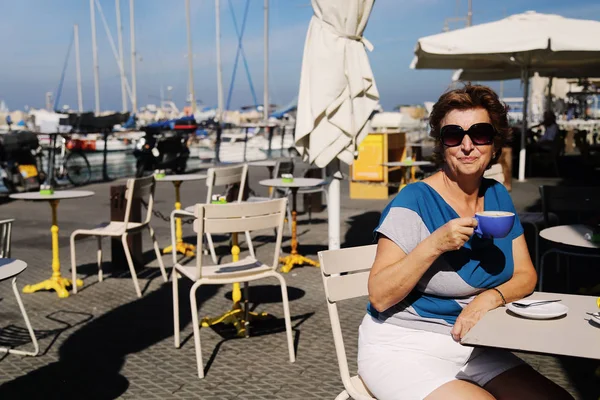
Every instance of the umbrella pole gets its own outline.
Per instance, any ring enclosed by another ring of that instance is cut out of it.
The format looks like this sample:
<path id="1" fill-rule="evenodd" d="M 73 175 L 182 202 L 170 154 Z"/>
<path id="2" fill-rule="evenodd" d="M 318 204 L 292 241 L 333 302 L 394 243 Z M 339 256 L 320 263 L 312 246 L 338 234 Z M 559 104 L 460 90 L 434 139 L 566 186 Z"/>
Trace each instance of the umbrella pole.
<path id="1" fill-rule="evenodd" d="M 521 142 L 521 146 L 519 156 L 519 173 L 518 180 L 521 182 L 525 181 L 525 174 L 526 152 L 527 119 L 528 112 L 529 82 L 529 71 L 527 68 L 523 70 L 524 83 L 523 110 L 522 127 Z"/>
<path id="2" fill-rule="evenodd" d="M 327 206 L 328 216 L 328 221 L 329 250 L 340 249 L 340 230 L 341 220 L 340 216 L 341 212 L 341 185 L 342 175 L 340 171 L 340 161 L 336 157 L 329 165 L 330 172 L 333 172 L 332 176 L 333 178 L 328 188 L 328 202 Z"/>

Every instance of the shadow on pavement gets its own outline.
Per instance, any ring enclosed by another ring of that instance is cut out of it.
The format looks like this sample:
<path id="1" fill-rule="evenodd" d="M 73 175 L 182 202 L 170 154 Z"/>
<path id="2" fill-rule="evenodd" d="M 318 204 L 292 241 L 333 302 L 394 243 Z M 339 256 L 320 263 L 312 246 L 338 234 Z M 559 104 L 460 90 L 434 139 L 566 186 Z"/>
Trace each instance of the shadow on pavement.
<path id="1" fill-rule="evenodd" d="M 128 380 L 119 373 L 128 354 L 139 352 L 173 335 L 172 312 L 172 292 L 170 284 L 164 284 L 159 289 L 131 302 L 118 307 L 89 322 L 71 334 L 59 348 L 59 361 L 47 365 L 0 386 L 0 399 L 64 399 L 75 398 L 98 399 L 113 399 L 122 395 L 129 386 Z M 192 320 L 189 311 L 189 290 L 191 283 L 186 280 L 180 280 L 180 318 L 182 330 Z M 201 291 L 198 301 L 200 305 L 214 295 L 219 287 L 213 286 Z"/>
<path id="2" fill-rule="evenodd" d="M 375 244 L 375 237 L 373 233 L 379 222 L 381 216 L 380 212 L 372 211 L 353 216 L 348 219 L 349 228 L 346 233 L 342 247 L 351 247 Z"/>

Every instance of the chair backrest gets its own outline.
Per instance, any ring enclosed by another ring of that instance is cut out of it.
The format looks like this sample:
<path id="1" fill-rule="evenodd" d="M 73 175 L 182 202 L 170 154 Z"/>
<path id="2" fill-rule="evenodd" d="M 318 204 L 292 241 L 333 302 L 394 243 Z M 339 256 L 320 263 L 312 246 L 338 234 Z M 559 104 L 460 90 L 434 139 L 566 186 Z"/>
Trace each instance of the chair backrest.
<path id="1" fill-rule="evenodd" d="M 594 218 L 600 218 L 600 187 L 581 187 L 559 186 L 548 186 L 544 185 L 540 187 L 540 192 L 542 203 L 542 210 L 546 225 L 550 227 L 549 213 L 554 213 L 558 215 L 561 224 L 593 222 L 600 223 L 600 220 L 593 221 Z M 586 218 L 592 218 L 586 222 Z"/>
<path id="2" fill-rule="evenodd" d="M 207 192 L 207 197 L 206 204 L 210 204 L 213 193 L 214 187 L 223 186 L 239 183 L 240 186 L 238 194 L 237 202 L 241 202 L 243 200 L 243 196 L 245 189 L 248 167 L 247 163 L 242 165 L 222 167 L 215 167 L 207 169 L 207 175 L 206 184 L 208 189 Z"/>
<path id="3" fill-rule="evenodd" d="M 243 232 L 275 228 L 277 233 L 274 255 L 271 266 L 272 269 L 277 269 L 282 238 L 282 230 L 286 212 L 287 202 L 286 198 L 257 202 L 246 202 L 231 204 L 196 204 L 195 212 L 194 230 L 197 234 L 197 254 L 203 254 L 203 233 L 215 234 Z M 196 257 L 199 278 L 202 277 L 202 257 Z"/>
<path id="4" fill-rule="evenodd" d="M 279 160 L 276 165 L 274 169 L 273 177 L 275 178 L 279 178 L 284 174 L 293 174 L 294 172 L 295 167 L 294 163 L 292 159 L 287 159 L 285 160 Z"/>
<path id="5" fill-rule="evenodd" d="M 0 220 L 0 258 L 9 258 L 11 249 L 12 228 L 12 224 L 15 220 L 13 219 Z"/>
<path id="6" fill-rule="evenodd" d="M 368 295 L 368 277 L 375 258 L 377 245 L 364 246 L 335 250 L 322 251 L 318 253 L 319 257 L 326 298 L 331 322 L 335 346 L 341 378 L 345 388 L 352 398 L 357 399 L 365 398 L 351 381 L 337 306 L 336 302 Z"/>
<path id="7" fill-rule="evenodd" d="M 147 177 L 127 179 L 125 199 L 126 197 L 126 207 L 124 221 L 124 230 L 126 230 L 131 218 L 131 208 L 134 200 L 139 199 L 145 203 L 146 211 L 146 215 L 142 223 L 147 224 L 151 221 L 154 202 L 154 194 L 156 182 L 154 176 L 147 176 Z"/>

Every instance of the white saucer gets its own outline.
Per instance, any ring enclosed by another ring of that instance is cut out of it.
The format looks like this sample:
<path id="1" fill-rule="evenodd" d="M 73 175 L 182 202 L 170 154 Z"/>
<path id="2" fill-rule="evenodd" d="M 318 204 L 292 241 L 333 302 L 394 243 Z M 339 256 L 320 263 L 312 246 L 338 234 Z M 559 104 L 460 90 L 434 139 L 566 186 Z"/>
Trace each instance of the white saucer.
<path id="1" fill-rule="evenodd" d="M 521 308 L 509 303 L 506 306 L 510 311 L 518 315 L 526 318 L 542 320 L 556 318 L 565 315 L 569 310 L 567 306 L 558 302 L 550 303 L 538 305 L 533 306 L 525 308 Z"/>
<path id="2" fill-rule="evenodd" d="M 600 317 L 595 316 L 591 315 L 590 318 L 590 320 L 596 324 L 596 325 L 600 326 Z"/>

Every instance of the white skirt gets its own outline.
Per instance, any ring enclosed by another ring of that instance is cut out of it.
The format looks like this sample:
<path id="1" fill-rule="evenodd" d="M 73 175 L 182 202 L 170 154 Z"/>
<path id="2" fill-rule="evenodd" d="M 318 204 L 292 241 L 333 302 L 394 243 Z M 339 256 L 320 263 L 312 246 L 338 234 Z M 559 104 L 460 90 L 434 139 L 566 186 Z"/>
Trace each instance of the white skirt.
<path id="1" fill-rule="evenodd" d="M 468 380 L 482 387 L 499 374 L 524 363 L 509 351 L 489 348 L 487 349 L 467 347 L 455 342 L 450 335 L 406 328 L 376 320 L 367 314 L 359 327 L 358 367 L 360 376 L 368 388 L 378 400 L 399 399 L 405 400 L 422 399 L 444 384 L 457 379 Z"/>

